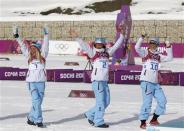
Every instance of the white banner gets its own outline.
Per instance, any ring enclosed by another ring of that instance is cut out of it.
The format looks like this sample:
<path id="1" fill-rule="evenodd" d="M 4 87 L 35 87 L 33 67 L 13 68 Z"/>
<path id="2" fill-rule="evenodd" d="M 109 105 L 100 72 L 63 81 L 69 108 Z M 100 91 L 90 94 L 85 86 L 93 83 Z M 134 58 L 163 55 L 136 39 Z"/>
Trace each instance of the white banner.
<path id="1" fill-rule="evenodd" d="M 50 40 L 49 43 L 49 54 L 63 54 L 63 55 L 67 54 L 74 55 L 78 54 L 79 45 L 78 42 L 74 41 L 58 41 Z"/>

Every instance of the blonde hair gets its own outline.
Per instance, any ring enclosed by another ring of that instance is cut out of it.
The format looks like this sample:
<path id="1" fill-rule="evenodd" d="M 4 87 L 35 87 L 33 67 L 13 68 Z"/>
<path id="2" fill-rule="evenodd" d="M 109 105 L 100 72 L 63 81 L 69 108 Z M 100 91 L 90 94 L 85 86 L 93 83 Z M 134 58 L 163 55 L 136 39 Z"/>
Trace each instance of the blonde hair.
<path id="1" fill-rule="evenodd" d="M 32 49 L 31 50 L 31 46 L 29 52 L 29 57 L 28 62 L 29 64 L 32 60 L 36 59 L 40 61 L 41 63 L 45 63 L 45 60 L 41 54 L 40 50 L 38 49 L 37 48 L 36 46 L 35 49 L 36 50 L 34 55 L 33 53 L 34 53 Z"/>

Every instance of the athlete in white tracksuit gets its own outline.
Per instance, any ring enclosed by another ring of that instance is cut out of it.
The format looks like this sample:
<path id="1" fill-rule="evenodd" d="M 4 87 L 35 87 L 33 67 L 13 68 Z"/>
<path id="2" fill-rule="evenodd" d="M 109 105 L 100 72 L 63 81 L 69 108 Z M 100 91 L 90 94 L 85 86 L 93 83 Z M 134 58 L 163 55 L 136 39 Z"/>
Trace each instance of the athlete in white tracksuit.
<path id="1" fill-rule="evenodd" d="M 92 59 L 93 63 L 93 68 L 91 76 L 92 86 L 93 90 L 95 94 L 96 100 L 96 105 L 87 112 L 86 111 L 85 115 L 88 119 L 89 123 L 95 126 L 95 127 L 108 128 L 108 125 L 104 123 L 104 121 L 103 117 L 106 109 L 110 102 L 110 94 L 108 85 L 109 75 L 109 57 L 119 48 L 123 41 L 123 35 L 120 35 L 119 39 L 117 41 L 111 48 L 107 49 L 108 48 L 100 48 L 100 49 L 95 46 L 92 48 L 86 43 L 81 39 L 79 37 L 77 40 L 80 45 L 81 49 L 87 52 L 88 56 Z M 95 43 L 94 45 L 98 45 L 101 44 L 105 47 L 105 40 L 102 38 L 96 38 Z"/>
<path id="2" fill-rule="evenodd" d="M 24 56 L 27 58 L 28 62 L 28 70 L 26 78 L 27 85 L 31 95 L 32 99 L 32 105 L 31 110 L 27 117 L 28 121 L 26 122 L 31 125 L 36 125 L 39 127 L 43 127 L 43 122 L 42 124 L 43 119 L 42 116 L 42 112 L 41 105 L 43 100 L 45 88 L 45 84 L 46 80 L 47 80 L 45 67 L 47 55 L 48 55 L 49 48 L 49 44 L 48 31 L 47 27 L 44 27 L 44 37 L 43 44 L 40 43 L 40 41 L 34 41 L 30 46 L 28 49 L 22 40 L 19 36 L 18 31 L 18 27 L 14 28 L 14 36 L 16 39 L 21 48 L 21 50 Z"/>
<path id="3" fill-rule="evenodd" d="M 160 62 L 164 62 L 171 61 L 173 57 L 172 53 L 172 49 L 171 46 L 167 40 L 166 45 L 166 49 L 167 55 L 163 55 L 159 52 L 157 48 L 159 44 L 159 39 L 157 38 L 153 38 L 150 40 L 148 49 L 145 49 L 141 48 L 141 45 L 143 41 L 144 37 L 143 35 L 137 42 L 135 46 L 135 49 L 136 51 L 143 60 L 143 65 L 141 74 L 140 79 L 142 91 L 143 101 L 139 118 L 141 121 L 141 125 L 140 127 L 145 129 L 146 127 L 146 121 L 148 118 L 151 111 L 152 101 L 153 98 L 155 98 L 157 102 L 157 106 L 154 112 L 154 114 L 152 119 L 150 122 L 151 125 L 158 125 L 159 123 L 157 120 L 157 118 L 165 112 L 166 106 L 167 101 L 163 91 L 158 82 L 158 74 L 159 66 Z"/>

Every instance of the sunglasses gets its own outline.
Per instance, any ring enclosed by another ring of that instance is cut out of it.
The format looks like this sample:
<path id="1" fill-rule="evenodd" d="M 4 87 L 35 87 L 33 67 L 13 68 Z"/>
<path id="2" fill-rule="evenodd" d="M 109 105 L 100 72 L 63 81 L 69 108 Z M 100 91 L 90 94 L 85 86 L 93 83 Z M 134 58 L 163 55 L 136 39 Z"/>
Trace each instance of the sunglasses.
<path id="1" fill-rule="evenodd" d="M 105 45 L 103 45 L 100 43 L 96 43 L 95 42 L 94 47 L 98 49 L 105 48 Z"/>
<path id="2" fill-rule="evenodd" d="M 160 46 L 154 41 L 150 41 L 149 44 L 155 45 L 156 46 Z"/>

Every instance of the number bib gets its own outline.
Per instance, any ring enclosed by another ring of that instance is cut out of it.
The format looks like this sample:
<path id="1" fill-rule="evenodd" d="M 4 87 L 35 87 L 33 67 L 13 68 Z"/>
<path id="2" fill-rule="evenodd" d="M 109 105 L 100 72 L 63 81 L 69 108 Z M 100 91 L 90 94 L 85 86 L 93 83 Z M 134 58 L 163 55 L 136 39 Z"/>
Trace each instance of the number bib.
<path id="1" fill-rule="evenodd" d="M 158 63 L 156 62 L 150 62 L 150 67 L 151 65 L 150 69 L 152 70 L 156 70 L 154 71 L 158 70 Z"/>
<path id="2" fill-rule="evenodd" d="M 109 73 L 109 57 L 108 53 L 104 52 L 102 53 L 97 53 L 93 58 L 93 62 L 94 60 L 93 65 L 93 70 L 91 76 L 91 80 L 94 81 L 94 80 L 97 81 L 108 81 Z"/>
<path id="3" fill-rule="evenodd" d="M 36 62 L 31 62 L 29 65 L 29 70 L 40 70 L 44 69 L 44 65 L 39 62 L 35 61 Z"/>

